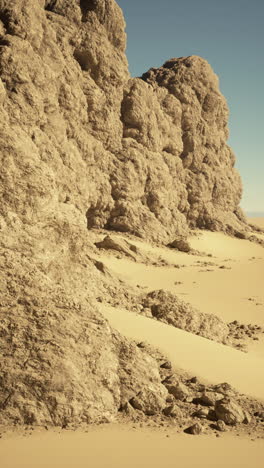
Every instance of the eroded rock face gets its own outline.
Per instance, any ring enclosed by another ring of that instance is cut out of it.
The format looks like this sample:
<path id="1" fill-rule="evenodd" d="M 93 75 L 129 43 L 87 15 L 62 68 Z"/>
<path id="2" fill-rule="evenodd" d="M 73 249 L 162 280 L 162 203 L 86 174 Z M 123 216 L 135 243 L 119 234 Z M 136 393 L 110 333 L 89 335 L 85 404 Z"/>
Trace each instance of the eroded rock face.
<path id="1" fill-rule="evenodd" d="M 108 323 L 99 313 L 94 304 L 92 296 L 83 301 L 79 295 L 72 293 L 69 287 L 56 283 L 45 271 L 17 252 L 5 251 L 1 249 L 0 274 L 1 295 L 0 304 L 0 346 L 1 350 L 0 371 L 0 424 L 66 425 L 71 424 L 109 422 L 115 417 L 120 406 L 141 391 L 146 410 L 157 411 L 165 406 L 167 390 L 161 383 L 158 363 L 149 355 L 111 329 Z"/>
<path id="2" fill-rule="evenodd" d="M 0 0 L 1 52 L 0 58 L 2 186 L 3 194 L 1 215 L 5 217 L 12 210 L 26 223 L 48 216 L 56 210 L 61 210 L 61 204 L 67 199 L 86 220 L 88 227 L 103 227 L 130 232 L 166 243 L 174 240 L 176 234 L 187 235 L 189 225 L 209 228 L 240 231 L 243 218 L 238 208 L 241 194 L 241 182 L 234 167 L 234 155 L 226 144 L 228 112 L 226 102 L 219 91 L 217 78 L 206 61 L 197 56 L 170 60 L 158 69 L 152 69 L 141 78 L 130 79 L 124 50 L 126 41 L 122 12 L 113 0 L 22 1 L 9 2 Z"/>
<path id="3" fill-rule="evenodd" d="M 235 159 L 226 144 L 227 107 L 218 89 L 217 79 L 208 64 L 198 57 L 171 60 L 160 69 L 150 71 L 140 79 L 130 79 L 125 52 L 126 37 L 122 12 L 113 0 L 0 0 L 0 155 L 1 169 L 0 240 L 2 268 L 1 283 L 1 347 L 4 353 L 0 363 L 1 422 L 62 424 L 103 421 L 115 415 L 119 407 L 141 391 L 145 412 L 163 408 L 166 389 L 159 381 L 157 364 L 112 331 L 96 308 L 94 299 L 102 286 L 95 263 L 89 260 L 89 229 L 103 227 L 132 233 L 167 244 L 175 239 L 176 235 L 187 236 L 189 225 L 209 228 L 240 231 L 243 218 L 238 209 L 241 190 L 239 178 L 233 167 Z"/>
<path id="4" fill-rule="evenodd" d="M 227 122 L 228 118 L 228 110 L 226 102 L 219 90 L 217 77 L 207 62 L 199 57 L 193 56 L 184 58 L 168 60 L 160 69 L 152 69 L 143 75 L 144 81 L 151 84 L 155 90 L 161 88 L 167 90 L 170 96 L 174 97 L 178 100 L 181 110 L 181 120 L 182 142 L 183 148 L 179 155 L 184 169 L 184 178 L 187 191 L 187 200 L 184 212 L 190 225 L 212 229 L 218 229 L 236 222 L 236 217 L 240 216 L 237 209 L 241 195 L 241 183 L 238 174 L 234 168 L 235 159 L 233 153 L 226 143 L 228 136 Z"/>

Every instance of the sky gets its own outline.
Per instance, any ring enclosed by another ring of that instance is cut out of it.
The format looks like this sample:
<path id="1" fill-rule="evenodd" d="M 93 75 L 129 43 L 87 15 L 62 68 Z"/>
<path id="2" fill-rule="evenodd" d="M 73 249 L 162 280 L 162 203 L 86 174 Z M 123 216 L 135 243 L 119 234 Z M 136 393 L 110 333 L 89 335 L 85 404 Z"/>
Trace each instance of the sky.
<path id="1" fill-rule="evenodd" d="M 242 177 L 244 192 L 241 205 L 246 212 L 264 212 L 264 18 L 264 0 L 116 0 L 123 11 L 127 25 L 127 54 L 131 76 L 140 76 L 151 67 L 160 67 L 168 58 L 195 55 L 203 56 L 211 65 L 220 80 L 220 90 L 227 99 L 230 111 L 229 125 L 230 135 L 228 143 L 235 152 L 237 159 L 236 166 Z"/>

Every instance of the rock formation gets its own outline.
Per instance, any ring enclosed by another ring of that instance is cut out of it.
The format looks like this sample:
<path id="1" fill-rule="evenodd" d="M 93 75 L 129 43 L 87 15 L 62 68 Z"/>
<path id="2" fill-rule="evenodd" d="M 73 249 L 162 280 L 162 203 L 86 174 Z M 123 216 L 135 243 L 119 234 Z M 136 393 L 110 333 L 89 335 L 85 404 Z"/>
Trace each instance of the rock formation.
<path id="1" fill-rule="evenodd" d="M 11 1 L 0 0 L 1 57 L 0 61 L 2 118 L 1 133 L 2 173 L 2 215 L 5 219 L 12 211 L 24 223 L 46 219 L 69 218 L 82 216 L 89 228 L 103 227 L 130 232 L 164 242 L 171 241 L 176 234 L 187 234 L 188 226 L 230 230 L 240 227 L 243 217 L 238 207 L 241 195 L 241 182 L 234 167 L 234 155 L 226 144 L 228 112 L 226 102 L 219 91 L 217 78 L 206 61 L 196 56 L 170 60 L 159 69 L 152 69 L 140 78 L 129 79 L 125 49 L 126 40 L 122 13 L 113 0 L 53 1 Z M 68 209 L 60 208 L 67 199 Z"/>
<path id="2" fill-rule="evenodd" d="M 186 302 L 179 299 L 172 293 L 161 290 L 157 290 L 149 293 L 142 298 L 142 306 L 150 310 L 152 316 L 158 320 L 173 326 L 218 342 L 225 343 L 227 342 L 229 332 L 229 328 L 227 324 L 215 315 L 200 312 Z"/>
<path id="3" fill-rule="evenodd" d="M 152 69 L 140 78 L 130 78 L 125 54 L 126 38 L 122 11 L 112 0 L 0 0 L 0 106 L 1 204 L 0 208 L 1 254 L 0 344 L 3 355 L 0 364 L 0 406 L 1 422 L 67 424 L 71 422 L 91 422 L 107 420 L 117 413 L 118 408 L 140 392 L 143 407 L 148 411 L 161 410 L 167 391 L 160 381 L 156 362 L 147 354 L 115 333 L 97 311 L 94 299 L 103 286 L 96 266 L 89 258 L 90 239 L 89 232 L 93 227 L 127 232 L 163 243 L 173 242 L 177 235 L 186 236 L 190 227 L 239 231 L 244 229 L 244 219 L 239 207 L 241 184 L 234 166 L 234 156 L 227 144 L 227 105 L 218 88 L 218 80 L 205 60 L 198 57 L 172 59 L 159 69 Z M 152 402 L 150 410 L 145 399 Z"/>

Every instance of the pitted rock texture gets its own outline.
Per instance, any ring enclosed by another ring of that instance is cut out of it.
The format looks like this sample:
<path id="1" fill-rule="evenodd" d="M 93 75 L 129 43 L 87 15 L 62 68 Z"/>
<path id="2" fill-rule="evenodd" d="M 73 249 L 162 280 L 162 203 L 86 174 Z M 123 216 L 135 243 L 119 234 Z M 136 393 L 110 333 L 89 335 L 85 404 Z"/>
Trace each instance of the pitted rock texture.
<path id="1" fill-rule="evenodd" d="M 153 86 L 159 92 L 165 89 L 171 98 L 176 98 L 178 106 L 181 110 L 181 130 L 182 150 L 178 154 L 183 164 L 185 185 L 188 192 L 186 206 L 184 212 L 190 225 L 212 229 L 218 229 L 224 225 L 228 226 L 227 214 L 230 218 L 230 223 L 234 222 L 236 216 L 240 216 L 237 210 L 241 194 L 241 184 L 239 176 L 233 168 L 235 161 L 233 153 L 226 143 L 228 136 L 228 110 L 226 102 L 219 90 L 218 79 L 208 63 L 199 57 L 193 56 L 184 58 L 168 60 L 160 69 L 152 69 L 143 75 L 142 79 Z M 165 152 L 175 154 L 170 148 L 164 147 Z"/>
<path id="2" fill-rule="evenodd" d="M 112 330 L 96 309 L 95 298 L 104 289 L 97 264 L 90 259 L 92 245 L 89 235 L 91 228 L 103 228 L 124 231 L 167 244 L 179 236 L 187 236 L 189 225 L 238 232 L 245 229 L 243 216 L 238 207 L 241 194 L 240 180 L 234 168 L 234 156 L 226 145 L 227 106 L 219 91 L 216 78 L 206 61 L 198 57 L 171 60 L 160 69 L 150 71 L 142 78 L 130 79 L 125 52 L 126 40 L 124 19 L 121 10 L 113 0 L 0 0 L 0 160 L 1 164 L 0 245 L 2 250 L 1 309 L 0 415 L 3 422 L 64 424 L 103 421 L 115 416 L 119 406 L 140 393 L 145 411 L 154 411 L 153 406 L 163 408 L 164 388 L 157 377 L 157 365 Z M 124 347 L 128 350 L 123 360 Z"/>
<path id="3" fill-rule="evenodd" d="M 18 252 L 4 252 L 1 248 L 0 276 L 1 280 L 0 321 L 0 347 L 1 351 L 0 370 L 0 424 L 9 424 L 57 425 L 66 426 L 72 424 L 109 422 L 116 416 L 119 408 L 141 392 L 151 404 L 152 411 L 157 412 L 166 405 L 167 390 L 161 382 L 158 363 L 147 353 L 112 330 L 106 320 L 99 314 L 91 298 L 84 300 L 53 280 L 42 270 Z"/>
<path id="4" fill-rule="evenodd" d="M 61 204 L 67 199 L 86 220 L 88 228 L 104 227 L 129 232 L 165 243 L 172 241 L 176 234 L 187 235 L 188 226 L 240 231 L 245 219 L 238 208 L 241 195 L 241 183 L 234 166 L 234 155 L 226 144 L 228 112 L 226 102 L 219 91 L 217 78 L 205 60 L 195 56 L 167 61 L 161 69 L 152 69 L 141 78 L 129 78 L 125 49 L 126 39 L 122 12 L 113 0 L 88 0 L 12 1 L 0 0 L 1 51 L 0 56 L 1 97 L 2 209 L 2 217 L 14 211 L 24 223 L 48 216 L 56 210 L 60 211 Z"/>
<path id="5" fill-rule="evenodd" d="M 194 308 L 192 305 L 181 300 L 176 295 L 164 290 L 154 290 L 141 298 L 141 303 L 144 309 L 150 310 L 152 317 L 158 320 L 173 326 L 221 343 L 226 343 L 228 337 L 229 331 L 228 325 L 215 315 L 201 312 Z"/>

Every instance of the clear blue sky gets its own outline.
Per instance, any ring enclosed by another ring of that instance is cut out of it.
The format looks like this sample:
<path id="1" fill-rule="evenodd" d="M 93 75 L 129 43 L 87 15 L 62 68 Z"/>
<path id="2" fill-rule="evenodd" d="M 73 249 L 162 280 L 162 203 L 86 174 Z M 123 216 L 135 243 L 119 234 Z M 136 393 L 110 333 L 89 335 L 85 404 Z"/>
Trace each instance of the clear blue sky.
<path id="1" fill-rule="evenodd" d="M 123 10 L 127 25 L 128 44 L 127 53 L 131 75 L 138 76 L 153 66 L 161 66 L 168 58 L 192 55 L 202 56 L 210 63 L 220 79 L 220 89 L 227 99 L 230 111 L 229 127 L 230 131 L 229 143 L 237 157 L 236 165 L 242 177 L 244 189 L 242 207 L 247 211 L 264 211 L 264 49 L 264 0 L 116 0 Z"/>

